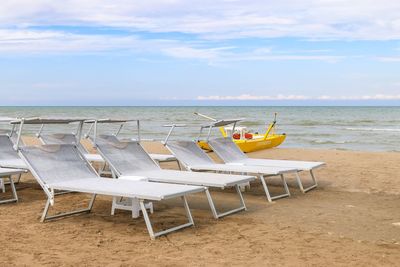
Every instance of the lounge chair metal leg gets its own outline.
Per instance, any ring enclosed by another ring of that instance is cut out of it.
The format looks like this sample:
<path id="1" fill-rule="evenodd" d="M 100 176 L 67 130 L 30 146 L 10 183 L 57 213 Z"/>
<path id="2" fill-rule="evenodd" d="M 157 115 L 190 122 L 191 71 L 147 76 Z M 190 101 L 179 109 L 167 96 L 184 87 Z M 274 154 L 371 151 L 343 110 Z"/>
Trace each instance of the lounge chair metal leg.
<path id="1" fill-rule="evenodd" d="M 105 161 L 102 166 L 99 166 L 98 173 L 100 176 L 105 173 L 106 173 L 106 170 L 107 164 Z"/>
<path id="2" fill-rule="evenodd" d="M 243 207 L 243 210 L 247 210 L 247 208 L 245 204 L 241 189 L 239 185 L 236 185 L 235 188 L 239 196 L 241 207 Z"/>
<path id="3" fill-rule="evenodd" d="M 268 187 L 263 176 L 260 176 L 261 181 L 263 185 L 267 198 L 268 201 L 271 202 L 274 200 L 290 196 L 290 191 L 289 191 L 285 177 L 282 175 L 280 175 L 283 185 L 285 192 L 285 193 L 279 195 L 273 196 L 272 197 L 269 191 Z"/>
<path id="4" fill-rule="evenodd" d="M 286 193 L 285 196 L 289 197 L 291 196 L 286 180 L 283 174 L 281 174 L 281 179 Z"/>
<path id="5" fill-rule="evenodd" d="M 22 174 L 18 174 L 16 181 L 14 181 L 14 185 L 19 184 Z M 3 182 L 4 186 L 7 185 L 11 184 L 10 183 L 9 181 L 7 182 L 5 181 Z"/>
<path id="6" fill-rule="evenodd" d="M 8 177 L 12 193 L 12 198 L 4 200 L 1 200 L 0 203 L 1 204 L 13 202 L 18 202 L 18 198 L 16 190 L 14 183 L 14 182 L 11 176 Z M 0 178 L 0 180 L 1 180 L 3 181 L 4 180 Z M 4 186 L 4 183 L 3 184 Z"/>
<path id="7" fill-rule="evenodd" d="M 236 190 L 239 197 L 240 204 L 239 208 L 236 208 L 222 213 L 218 213 L 215 207 L 214 202 L 208 188 L 205 191 L 211 210 L 214 218 L 217 219 L 235 213 L 245 210 L 247 210 L 240 187 L 239 185 L 235 185 L 235 190 Z"/>
<path id="8" fill-rule="evenodd" d="M 19 184 L 22 174 L 23 173 L 19 174 L 16 182 L 13 183 L 15 184 Z"/>
<path id="9" fill-rule="evenodd" d="M 92 210 L 95 200 L 97 195 L 95 194 L 93 194 L 88 206 L 89 212 Z"/>
<path id="10" fill-rule="evenodd" d="M 114 196 L 112 199 L 112 200 L 111 215 L 113 216 L 115 215 L 115 211 L 116 207 L 117 197 Z"/>
<path id="11" fill-rule="evenodd" d="M 208 187 L 205 191 L 211 210 L 212 213 L 214 218 L 217 219 L 218 219 L 218 214 L 216 210 L 215 206 L 210 193 Z"/>
<path id="12" fill-rule="evenodd" d="M 316 178 L 312 169 L 311 168 L 310 173 L 311 177 L 313 181 L 314 185 L 313 185 L 310 187 L 308 188 L 312 189 L 317 187 L 318 185 L 317 179 Z"/>
<path id="13" fill-rule="evenodd" d="M 177 164 L 179 170 L 182 170 L 182 167 L 180 162 L 178 161 L 180 160 L 176 160 Z"/>
<path id="14" fill-rule="evenodd" d="M 302 183 L 298 172 L 296 172 L 296 179 L 300 189 L 303 192 L 301 193 L 305 193 L 317 187 L 318 185 L 315 177 L 312 170 L 310 170 L 310 173 L 313 183 L 312 185 L 306 188 L 304 188 Z"/>
<path id="15" fill-rule="evenodd" d="M 153 228 L 145 206 L 144 200 L 141 199 L 139 202 L 143 215 L 146 225 L 148 231 L 151 239 L 153 240 L 157 237 L 163 235 L 165 235 L 171 232 L 176 231 L 183 228 L 189 227 L 194 225 L 193 219 L 190 210 L 185 196 L 181 197 L 186 212 L 186 216 L 187 216 L 189 222 L 178 226 L 167 229 L 162 231 L 156 232 L 153 231 Z"/>
<path id="16" fill-rule="evenodd" d="M 42 215 L 40 221 L 43 222 L 46 220 L 47 215 L 50 205 L 50 199 L 47 199 Z"/>
<path id="17" fill-rule="evenodd" d="M 258 179 L 260 179 L 264 189 L 268 202 L 272 202 L 271 196 L 270 195 L 269 190 L 265 181 L 265 179 L 263 175 L 262 175 L 258 177 L 260 178 Z"/>
<path id="18" fill-rule="evenodd" d="M 0 177 L 0 187 L 2 191 L 2 193 L 5 193 L 5 184 L 2 177 L 1 179 Z"/>
<path id="19" fill-rule="evenodd" d="M 69 216 L 82 213 L 89 213 L 92 209 L 96 196 L 96 194 L 93 194 L 91 199 L 87 208 L 73 211 L 69 212 L 62 213 L 55 215 L 48 216 L 48 212 L 50 207 L 50 199 L 48 199 L 45 205 L 45 207 L 41 217 L 41 222 L 45 222 L 46 221 Z"/>

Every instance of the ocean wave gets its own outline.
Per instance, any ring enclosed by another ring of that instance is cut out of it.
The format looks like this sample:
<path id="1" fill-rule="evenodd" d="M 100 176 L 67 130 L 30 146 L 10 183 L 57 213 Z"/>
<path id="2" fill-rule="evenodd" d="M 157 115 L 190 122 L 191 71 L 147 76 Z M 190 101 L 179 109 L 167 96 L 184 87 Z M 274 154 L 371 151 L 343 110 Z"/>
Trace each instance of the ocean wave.
<path id="1" fill-rule="evenodd" d="M 313 126 L 324 125 L 324 123 L 320 121 L 306 120 L 302 121 L 300 121 L 292 124 L 288 124 L 288 125 L 305 126 Z"/>
<path id="2" fill-rule="evenodd" d="M 316 144 L 339 144 L 337 145 L 342 144 L 348 144 L 353 142 L 349 141 L 343 141 L 345 140 L 340 141 L 324 140 L 314 140 L 309 143 Z"/>
<path id="3" fill-rule="evenodd" d="M 397 128 L 363 128 L 351 127 L 347 127 L 349 128 L 345 128 L 345 130 L 356 131 L 374 131 L 391 132 L 400 132 L 400 130 L 399 128 L 395 129 Z"/>
<path id="4" fill-rule="evenodd" d="M 383 123 L 381 122 L 383 121 L 375 120 L 362 119 L 360 120 L 332 120 L 326 119 L 328 120 L 304 120 L 296 121 L 289 123 L 282 122 L 281 124 L 283 125 L 294 126 L 326 126 L 324 125 L 333 126 L 344 126 L 361 125 L 366 124 L 367 126 L 371 124 Z M 399 121 L 395 120 L 390 120 L 388 121 L 384 121 L 382 122 L 389 123 L 399 123 Z"/>

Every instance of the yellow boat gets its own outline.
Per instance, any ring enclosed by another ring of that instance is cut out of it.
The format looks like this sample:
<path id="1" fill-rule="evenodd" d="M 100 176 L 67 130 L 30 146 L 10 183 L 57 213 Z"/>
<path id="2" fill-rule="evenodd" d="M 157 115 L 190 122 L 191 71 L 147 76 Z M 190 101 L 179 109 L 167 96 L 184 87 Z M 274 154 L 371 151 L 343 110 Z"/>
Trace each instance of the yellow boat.
<path id="1" fill-rule="evenodd" d="M 239 146 L 242 151 L 246 153 L 261 150 L 268 149 L 279 146 L 284 142 L 286 138 L 286 134 L 275 134 L 274 132 L 276 124 L 276 113 L 275 118 L 273 122 L 269 126 L 265 133 L 266 134 L 250 133 L 245 126 L 218 127 L 224 137 L 231 136 L 233 141 Z M 202 140 L 198 141 L 198 145 L 205 150 L 212 151 L 206 142 Z"/>

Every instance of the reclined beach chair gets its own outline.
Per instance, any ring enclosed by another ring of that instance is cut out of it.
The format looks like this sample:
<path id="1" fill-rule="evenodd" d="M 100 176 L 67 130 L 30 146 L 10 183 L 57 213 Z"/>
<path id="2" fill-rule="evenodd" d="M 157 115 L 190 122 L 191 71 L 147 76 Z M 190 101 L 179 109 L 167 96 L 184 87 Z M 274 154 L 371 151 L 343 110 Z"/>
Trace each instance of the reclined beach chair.
<path id="1" fill-rule="evenodd" d="M 276 167 L 295 168 L 300 171 L 307 171 L 310 173 L 313 183 L 310 187 L 304 188 L 303 184 L 298 174 L 296 178 L 300 190 L 304 193 L 308 191 L 317 187 L 317 182 L 313 170 L 320 167 L 326 164 L 323 162 L 296 161 L 288 160 L 282 160 L 260 159 L 256 159 L 250 158 L 244 153 L 240 149 L 230 138 L 217 138 L 208 140 L 208 143 L 213 150 L 226 164 L 235 165 L 258 166 L 271 167 Z"/>
<path id="2" fill-rule="evenodd" d="M 194 225 L 186 198 L 187 195 L 192 193 L 203 192 L 206 188 L 197 186 L 178 185 L 155 183 L 144 181 L 134 181 L 105 178 L 100 178 L 91 165 L 79 151 L 75 145 L 65 144 L 61 145 L 48 145 L 25 147 L 19 148 L 19 154 L 26 163 L 31 172 L 46 194 L 48 198 L 41 219 L 42 223 L 43 221 L 79 213 L 90 212 L 93 206 L 95 198 L 97 194 L 116 197 L 122 197 L 138 199 L 149 234 L 152 239 L 158 236 L 166 234 L 177 230 Z M 152 225 L 145 206 L 145 201 L 159 201 L 179 197 L 182 199 L 188 221 L 189 222 L 166 230 L 154 233 Z M 92 194 L 93 195 L 87 208 L 66 213 L 49 216 L 48 213 L 50 205 L 55 205 L 55 190 L 64 190 L 82 193 Z"/>
<path id="3" fill-rule="evenodd" d="M 96 138 L 96 146 L 99 152 L 104 158 L 112 170 L 116 177 L 124 178 L 124 176 L 142 176 L 153 182 L 194 185 L 207 187 L 206 194 L 213 216 L 217 219 L 227 215 L 241 211 L 246 209 L 242 194 L 240 190 L 239 185 L 246 183 L 257 178 L 253 176 L 233 175 L 206 173 L 199 173 L 183 171 L 169 170 L 161 169 L 157 163 L 150 157 L 138 141 L 118 141 L 114 135 L 101 135 Z M 222 213 L 218 213 L 208 188 L 219 188 L 223 189 L 228 187 L 234 187 L 238 195 L 240 203 L 239 207 Z"/>
<path id="4" fill-rule="evenodd" d="M 231 173 L 248 174 L 255 174 L 260 179 L 268 201 L 272 203 L 272 200 L 290 196 L 290 194 L 284 175 L 288 173 L 297 173 L 297 169 L 293 168 L 273 167 L 252 166 L 220 164 L 216 163 L 193 141 L 169 141 L 164 144 L 177 158 L 187 170 L 204 172 L 207 171 Z M 280 176 L 282 181 L 283 186 L 285 193 L 275 196 L 271 196 L 267 185 L 265 179 L 274 176 Z"/>

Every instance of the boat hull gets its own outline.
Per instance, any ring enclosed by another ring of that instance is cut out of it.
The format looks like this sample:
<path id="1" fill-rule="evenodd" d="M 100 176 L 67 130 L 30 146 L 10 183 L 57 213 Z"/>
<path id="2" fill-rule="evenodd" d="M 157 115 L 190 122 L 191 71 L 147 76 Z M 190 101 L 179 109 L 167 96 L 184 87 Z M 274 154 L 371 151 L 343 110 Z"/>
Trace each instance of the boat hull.
<path id="1" fill-rule="evenodd" d="M 285 141 L 286 137 L 287 136 L 283 134 L 281 135 L 272 135 L 268 137 L 264 140 L 263 136 L 261 135 L 257 135 L 252 139 L 241 140 L 237 140 L 233 139 L 233 140 L 239 147 L 242 151 L 246 153 L 261 150 L 268 149 L 276 147 L 280 145 Z M 201 148 L 205 150 L 212 151 L 208 144 L 203 141 L 199 141 L 198 143 Z"/>

